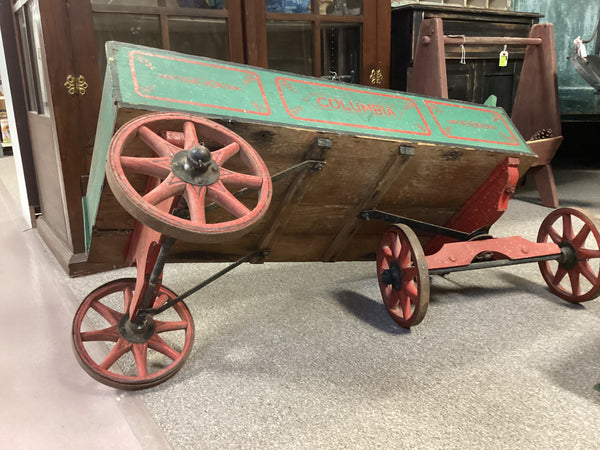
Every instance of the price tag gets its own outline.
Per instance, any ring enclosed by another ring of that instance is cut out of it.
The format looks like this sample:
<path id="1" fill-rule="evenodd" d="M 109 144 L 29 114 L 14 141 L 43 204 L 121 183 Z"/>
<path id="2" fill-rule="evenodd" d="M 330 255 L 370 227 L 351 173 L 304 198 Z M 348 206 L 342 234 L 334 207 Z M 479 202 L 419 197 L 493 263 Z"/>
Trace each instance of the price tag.
<path id="1" fill-rule="evenodd" d="M 507 47 L 505 44 L 503 51 L 500 52 L 499 59 L 499 67 L 506 67 L 508 62 L 508 56 Z"/>

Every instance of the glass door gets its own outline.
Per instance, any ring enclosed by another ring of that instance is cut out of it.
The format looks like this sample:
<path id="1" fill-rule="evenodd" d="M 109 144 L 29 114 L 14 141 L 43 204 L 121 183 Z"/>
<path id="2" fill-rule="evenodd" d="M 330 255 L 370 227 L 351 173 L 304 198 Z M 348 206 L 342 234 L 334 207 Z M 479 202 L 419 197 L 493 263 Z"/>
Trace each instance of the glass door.
<path id="1" fill-rule="evenodd" d="M 177 51 L 183 53 L 237 62 L 244 62 L 241 17 L 241 0 L 91 0 L 94 31 L 101 63 L 100 71 L 103 75 L 105 67 L 104 45 L 106 41 L 112 40 Z"/>
<path id="2" fill-rule="evenodd" d="M 249 63 L 273 69 L 347 82 L 386 87 L 389 69 L 389 26 L 391 8 L 389 0 L 246 0 L 246 5 L 263 12 L 254 17 L 256 42 L 258 47 L 263 47 L 264 52 L 257 52 L 257 58 Z M 381 54 L 380 47 L 381 43 L 387 50 L 387 56 Z M 250 42 L 253 38 L 249 31 L 245 38 Z"/>

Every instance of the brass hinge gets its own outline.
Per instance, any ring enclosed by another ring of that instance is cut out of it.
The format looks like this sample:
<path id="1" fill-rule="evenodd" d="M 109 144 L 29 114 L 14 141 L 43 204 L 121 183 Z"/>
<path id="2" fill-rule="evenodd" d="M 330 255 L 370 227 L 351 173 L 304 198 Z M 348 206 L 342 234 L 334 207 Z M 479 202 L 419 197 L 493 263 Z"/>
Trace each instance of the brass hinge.
<path id="1" fill-rule="evenodd" d="M 63 85 L 67 88 L 67 92 L 71 95 L 85 95 L 88 85 L 83 75 L 76 77 L 71 74 L 67 76 L 66 81 Z"/>
<path id="2" fill-rule="evenodd" d="M 378 86 L 382 84 L 383 79 L 383 75 L 381 70 L 379 69 L 372 69 L 371 73 L 370 74 L 370 80 L 372 85 Z"/>

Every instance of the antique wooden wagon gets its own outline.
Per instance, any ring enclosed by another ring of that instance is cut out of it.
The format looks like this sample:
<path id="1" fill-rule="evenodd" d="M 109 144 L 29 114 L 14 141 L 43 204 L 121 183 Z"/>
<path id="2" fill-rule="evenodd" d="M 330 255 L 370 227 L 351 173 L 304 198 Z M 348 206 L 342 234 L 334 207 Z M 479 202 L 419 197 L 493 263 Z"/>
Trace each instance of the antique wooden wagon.
<path id="1" fill-rule="evenodd" d="M 397 323 L 408 328 L 423 320 L 429 297 L 429 273 L 538 261 L 551 290 L 570 301 L 590 300 L 600 292 L 599 272 L 587 260 L 600 257 L 600 235 L 593 220 L 576 209 L 557 210 L 543 223 L 537 244 L 518 237 L 495 239 L 487 235 L 490 226 L 502 215 L 519 178 L 537 159 L 502 109 L 333 82 L 120 43 L 109 43 L 107 73 L 87 195 L 83 198 L 89 261 L 99 267 L 137 265 L 138 278 L 114 280 L 87 295 L 74 318 L 73 333 L 74 350 L 83 368 L 100 382 L 130 390 L 156 385 L 175 373 L 188 356 L 194 339 L 192 315 L 181 300 L 245 261 L 308 261 L 377 260 L 377 276 L 386 308 Z M 160 283 L 167 255 L 170 261 L 236 261 L 218 274 L 179 297 Z M 110 343 L 109 356 L 94 357 L 88 346 L 99 341 Z M 121 373 L 117 362 L 129 358 L 131 373 Z M 562 283 L 567 273 L 572 285 Z M 581 222 L 575 233 L 569 226 Z M 592 237 L 591 251 L 584 242 Z"/>

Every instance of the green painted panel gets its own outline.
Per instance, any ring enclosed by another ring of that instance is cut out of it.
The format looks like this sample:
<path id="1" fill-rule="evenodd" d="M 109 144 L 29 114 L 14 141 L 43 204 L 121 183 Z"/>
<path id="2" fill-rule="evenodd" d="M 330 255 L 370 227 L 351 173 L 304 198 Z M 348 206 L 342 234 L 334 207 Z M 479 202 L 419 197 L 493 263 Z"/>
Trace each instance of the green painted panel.
<path id="1" fill-rule="evenodd" d="M 188 111 L 207 116 L 247 122 L 262 122 L 288 127 L 297 127 L 397 140 L 439 143 L 451 146 L 470 146 L 488 150 L 520 154 L 532 154 L 502 109 L 487 107 L 475 107 L 471 104 L 448 101 L 442 105 L 444 117 L 452 117 L 452 123 L 441 119 L 438 113 L 432 112 L 432 102 L 424 97 L 391 91 L 337 83 L 314 78 L 299 76 L 127 44 L 109 42 L 107 50 L 118 93 L 116 100 L 122 104 L 143 109 Z"/>
<path id="2" fill-rule="evenodd" d="M 502 109 L 456 101 L 434 99 L 393 91 L 339 83 L 267 70 L 128 44 L 109 42 L 107 46 L 108 61 L 101 107 L 87 192 L 83 199 L 86 239 L 88 251 L 105 178 L 105 165 L 119 107 L 147 110 L 185 111 L 208 117 L 252 123 L 264 123 L 290 128 L 300 128 L 384 139 L 402 142 L 431 143 L 452 147 L 474 148 L 511 155 L 534 155 Z"/>

